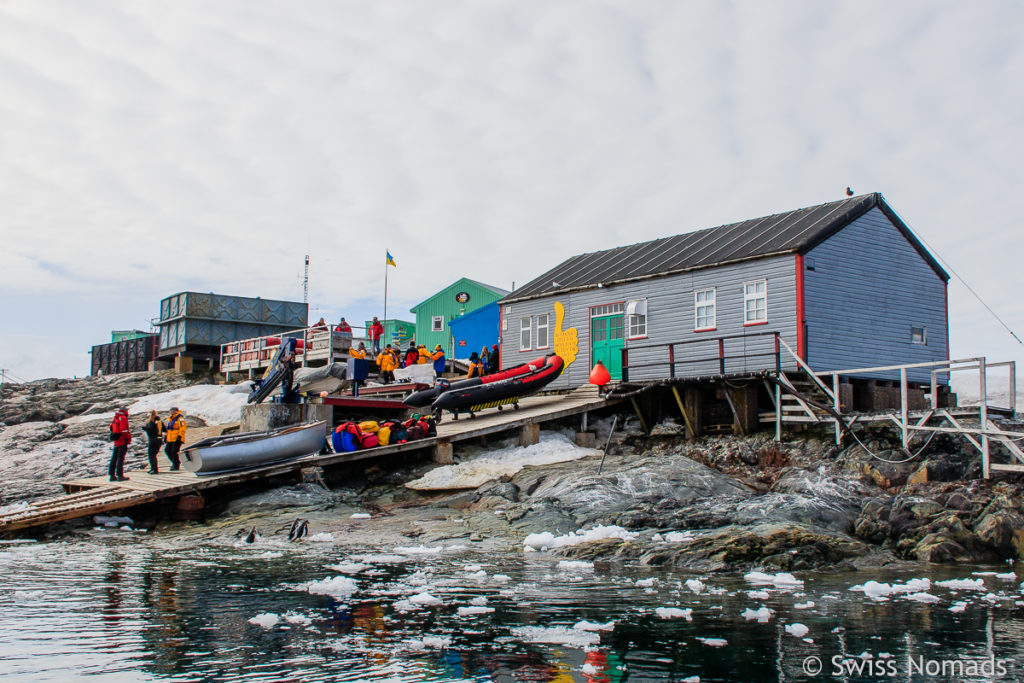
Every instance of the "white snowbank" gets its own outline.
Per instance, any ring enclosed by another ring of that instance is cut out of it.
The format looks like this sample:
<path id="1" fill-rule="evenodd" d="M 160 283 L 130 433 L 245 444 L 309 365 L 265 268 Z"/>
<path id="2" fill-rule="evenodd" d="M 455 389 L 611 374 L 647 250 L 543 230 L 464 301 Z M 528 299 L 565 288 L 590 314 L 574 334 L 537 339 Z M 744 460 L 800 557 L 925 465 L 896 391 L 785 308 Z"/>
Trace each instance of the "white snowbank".
<path id="1" fill-rule="evenodd" d="M 277 614 L 271 613 L 262 613 L 248 620 L 248 623 L 259 626 L 264 629 L 269 629 L 279 623 L 280 618 Z"/>
<path id="2" fill-rule="evenodd" d="M 785 631 L 790 634 L 798 638 L 803 638 L 809 631 L 808 627 L 800 623 L 793 623 L 785 626 Z"/>
<path id="3" fill-rule="evenodd" d="M 692 541 L 697 537 L 696 533 L 692 531 L 679 532 L 673 531 L 674 532 L 669 532 L 664 535 L 664 541 L 671 543 L 678 543 Z"/>
<path id="4" fill-rule="evenodd" d="M 527 626 L 512 628 L 512 634 L 526 642 L 556 644 L 580 648 L 598 644 L 600 640 L 600 634 L 584 631 L 579 631 L 566 627 L 550 627 Z"/>
<path id="5" fill-rule="evenodd" d="M 342 576 L 336 576 L 317 581 L 312 581 L 300 584 L 300 588 L 312 594 L 319 594 L 328 595 L 338 598 L 346 598 L 351 596 L 357 589 L 357 584 L 353 579 Z"/>
<path id="6" fill-rule="evenodd" d="M 659 607 L 655 609 L 655 615 L 662 619 L 681 618 L 691 621 L 692 619 L 692 608 L 685 608 L 685 609 L 666 607 Z"/>
<path id="7" fill-rule="evenodd" d="M 994 574 L 995 578 L 1002 580 L 1012 581 L 1017 579 L 1017 574 L 1014 572 L 1009 572 L 1007 573 L 998 573 Z"/>
<path id="8" fill-rule="evenodd" d="M 20 501 L 4 506 L 0 506 L 0 515 L 14 514 L 31 510 L 34 506 L 24 501 Z"/>
<path id="9" fill-rule="evenodd" d="M 637 533 L 628 531 L 618 526 L 613 525 L 609 526 L 598 526 L 588 530 L 581 529 L 567 535 L 555 537 L 551 532 L 544 532 L 536 534 L 531 534 L 524 539 L 524 551 L 543 550 L 567 546 L 572 546 L 591 541 L 609 538 L 619 538 L 625 540 L 630 540 L 637 537 Z"/>
<path id="10" fill-rule="evenodd" d="M 566 436 L 556 432 L 546 432 L 541 434 L 540 443 L 525 447 L 513 446 L 487 452 L 485 455 L 453 465 L 440 466 L 428 472 L 422 477 L 405 485 L 410 488 L 420 490 L 442 490 L 475 488 L 489 481 L 514 474 L 529 465 L 541 465 L 575 460 L 597 454 L 598 450 L 578 447 Z"/>
<path id="11" fill-rule="evenodd" d="M 795 578 L 791 573 L 781 572 L 773 575 L 755 571 L 749 573 L 744 576 L 745 580 L 755 585 L 773 585 L 777 587 L 794 587 L 803 586 L 804 582 Z"/>
<path id="12" fill-rule="evenodd" d="M 192 415 L 201 418 L 209 425 L 217 425 L 239 421 L 241 409 L 247 402 L 249 390 L 244 388 L 248 381 L 239 385 L 213 385 L 201 384 L 141 397 L 127 407 L 130 415 L 148 414 L 152 409 L 164 413 L 177 406 L 186 416 Z M 78 416 L 61 421 L 66 424 L 71 424 L 111 419 L 114 412 Z"/>
<path id="13" fill-rule="evenodd" d="M 370 519 L 371 515 L 368 513 L 353 513 L 350 517 L 350 519 Z"/>

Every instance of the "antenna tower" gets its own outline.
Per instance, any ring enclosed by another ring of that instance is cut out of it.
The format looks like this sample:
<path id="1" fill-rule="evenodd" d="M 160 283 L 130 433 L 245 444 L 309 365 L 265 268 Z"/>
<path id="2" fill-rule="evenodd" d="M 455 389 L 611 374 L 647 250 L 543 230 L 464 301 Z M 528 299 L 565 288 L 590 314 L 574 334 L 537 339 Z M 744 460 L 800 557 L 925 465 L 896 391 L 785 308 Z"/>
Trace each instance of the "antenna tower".
<path id="1" fill-rule="evenodd" d="M 304 273 L 303 290 L 303 303 L 308 304 L 308 295 L 309 273 L 309 255 L 305 255 Z"/>

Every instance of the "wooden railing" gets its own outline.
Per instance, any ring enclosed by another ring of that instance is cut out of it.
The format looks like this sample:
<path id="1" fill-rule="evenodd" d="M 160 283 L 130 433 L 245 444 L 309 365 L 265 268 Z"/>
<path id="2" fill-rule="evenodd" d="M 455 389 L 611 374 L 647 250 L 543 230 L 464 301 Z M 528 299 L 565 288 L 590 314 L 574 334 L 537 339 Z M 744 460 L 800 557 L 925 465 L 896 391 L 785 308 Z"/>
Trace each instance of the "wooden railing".
<path id="1" fill-rule="evenodd" d="M 308 365 L 310 361 L 324 360 L 328 363 L 347 358 L 349 348 L 363 341 L 369 349 L 369 339 L 349 333 L 333 332 L 331 328 L 310 327 L 230 342 L 221 345 L 220 356 L 220 371 L 227 373 L 263 368 L 269 366 L 283 338 L 297 338 L 299 342 L 295 357 L 303 366 Z M 364 330 L 360 327 L 352 329 Z"/>
<path id="2" fill-rule="evenodd" d="M 759 369 L 771 369 L 778 373 L 782 367 L 782 341 L 779 332 L 773 331 L 705 338 L 694 340 L 658 344 L 634 345 L 621 349 L 622 381 L 629 381 L 629 372 L 631 368 L 667 367 L 669 378 L 675 378 L 678 371 L 697 364 L 717 364 L 718 374 L 725 375 L 729 366 L 729 361 L 768 358 L 772 359 L 771 364 L 757 363 Z M 742 339 L 749 341 L 767 337 L 774 338 L 772 350 L 726 354 L 727 341 Z M 664 349 L 664 356 L 657 360 L 631 364 L 630 353 L 652 349 Z M 690 358 L 685 351 L 697 345 L 717 345 L 717 354 Z"/>

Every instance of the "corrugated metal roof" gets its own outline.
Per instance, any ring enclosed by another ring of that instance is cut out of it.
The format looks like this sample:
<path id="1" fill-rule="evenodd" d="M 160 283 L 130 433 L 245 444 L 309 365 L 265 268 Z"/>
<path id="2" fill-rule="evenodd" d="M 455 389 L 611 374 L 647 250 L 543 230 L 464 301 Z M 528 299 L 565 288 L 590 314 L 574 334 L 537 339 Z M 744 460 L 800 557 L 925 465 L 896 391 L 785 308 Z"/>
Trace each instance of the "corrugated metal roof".
<path id="1" fill-rule="evenodd" d="M 661 275 L 784 253 L 805 252 L 875 207 L 879 207 L 943 279 L 948 280 L 947 274 L 877 192 L 833 202 L 612 249 L 575 256 L 531 281 L 501 301 L 509 302 L 580 289 Z"/>

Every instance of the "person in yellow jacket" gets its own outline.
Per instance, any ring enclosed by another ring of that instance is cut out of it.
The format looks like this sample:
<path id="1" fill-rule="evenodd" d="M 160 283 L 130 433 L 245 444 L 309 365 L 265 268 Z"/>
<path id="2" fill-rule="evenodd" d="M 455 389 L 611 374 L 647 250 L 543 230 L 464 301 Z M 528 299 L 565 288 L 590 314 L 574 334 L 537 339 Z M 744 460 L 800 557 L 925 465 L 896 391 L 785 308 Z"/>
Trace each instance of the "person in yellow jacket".
<path id="1" fill-rule="evenodd" d="M 394 381 L 394 371 L 398 364 L 397 356 L 394 353 L 389 343 L 377 357 L 376 361 L 382 375 L 382 383 L 387 384 Z"/>
<path id="2" fill-rule="evenodd" d="M 360 342 L 356 349 L 351 349 L 349 352 L 350 357 L 353 358 L 365 359 L 367 355 L 367 351 L 364 342 Z"/>
<path id="3" fill-rule="evenodd" d="M 417 364 L 427 364 L 430 360 L 430 353 L 427 349 L 426 346 L 421 344 L 417 346 L 418 355 Z"/>
<path id="4" fill-rule="evenodd" d="M 170 471 L 175 471 L 180 469 L 180 463 L 179 452 L 184 442 L 187 426 L 185 419 L 178 408 L 174 407 L 172 409 L 164 430 L 166 443 L 165 452 L 171 464 Z"/>

